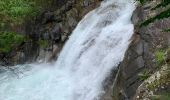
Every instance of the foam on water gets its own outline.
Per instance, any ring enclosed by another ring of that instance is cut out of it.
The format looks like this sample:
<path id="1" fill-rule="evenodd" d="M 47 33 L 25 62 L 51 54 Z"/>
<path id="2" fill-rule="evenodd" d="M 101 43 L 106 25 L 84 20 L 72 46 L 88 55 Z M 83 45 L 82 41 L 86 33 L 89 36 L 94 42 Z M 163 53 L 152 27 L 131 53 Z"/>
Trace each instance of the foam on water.
<path id="1" fill-rule="evenodd" d="M 131 22 L 131 17 L 133 12 L 135 8 L 134 0 L 106 0 L 102 2 L 100 7 L 92 11 L 85 16 L 80 22 L 70 37 L 70 38 L 64 47 L 58 59 L 55 64 L 30 64 L 31 68 L 24 65 L 26 67 L 21 67 L 15 69 L 16 74 L 12 71 L 8 71 L 1 73 L 0 78 L 0 100 L 98 100 L 104 92 L 102 84 L 112 69 L 116 68 L 119 63 L 123 60 L 124 56 L 130 42 L 130 39 L 133 34 L 134 28 L 133 24 Z M 17 76 L 16 73 L 20 73 Z"/>

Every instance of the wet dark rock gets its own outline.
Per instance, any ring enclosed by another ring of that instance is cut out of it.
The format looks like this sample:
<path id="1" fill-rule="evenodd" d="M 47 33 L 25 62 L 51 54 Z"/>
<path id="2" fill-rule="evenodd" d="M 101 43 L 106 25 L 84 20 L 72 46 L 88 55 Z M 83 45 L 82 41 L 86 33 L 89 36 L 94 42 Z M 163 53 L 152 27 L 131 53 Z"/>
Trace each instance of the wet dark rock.
<path id="1" fill-rule="evenodd" d="M 54 21 L 55 19 L 53 12 L 47 11 L 45 11 L 41 16 L 42 20 L 42 24 L 44 24 Z"/>
<path id="2" fill-rule="evenodd" d="M 145 4 L 147 5 L 139 5 L 135 11 L 132 17 L 132 20 L 135 25 L 135 33 L 133 37 L 132 38 L 132 42 L 127 51 L 124 59 L 122 63 L 120 64 L 118 73 L 118 77 L 114 82 L 111 87 L 113 87 L 112 95 L 110 94 L 114 99 L 115 100 L 133 100 L 133 96 L 135 95 L 137 89 L 142 82 L 139 78 L 138 74 L 144 69 L 150 70 L 154 72 L 156 68 L 155 59 L 154 55 L 157 50 L 163 48 L 168 48 L 170 39 L 169 36 L 170 36 L 169 32 L 163 32 L 162 29 L 166 29 L 170 26 L 170 22 L 169 18 L 152 23 L 147 26 L 143 27 L 139 27 L 140 23 L 145 20 L 159 13 L 161 10 L 152 12 L 151 9 L 159 0 L 156 0 L 156 2 L 152 1 L 147 1 L 149 2 Z"/>
<path id="3" fill-rule="evenodd" d="M 51 33 L 51 38 L 54 42 L 55 40 L 55 44 L 56 43 L 60 41 L 61 41 L 61 37 L 62 33 L 63 33 L 60 25 L 58 24 L 56 24 L 52 30 Z"/>

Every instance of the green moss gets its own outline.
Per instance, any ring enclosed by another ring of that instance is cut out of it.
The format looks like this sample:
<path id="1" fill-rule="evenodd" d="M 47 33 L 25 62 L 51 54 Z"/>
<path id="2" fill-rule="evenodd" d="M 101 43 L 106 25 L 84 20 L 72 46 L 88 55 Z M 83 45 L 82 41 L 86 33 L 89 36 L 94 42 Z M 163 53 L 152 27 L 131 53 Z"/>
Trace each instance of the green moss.
<path id="1" fill-rule="evenodd" d="M 159 66 L 165 63 L 165 51 L 163 50 L 158 50 L 160 51 L 156 51 L 155 56 L 157 65 Z"/>
<path id="2" fill-rule="evenodd" d="M 16 33 L 12 32 L 1 32 L 0 35 L 0 52 L 4 52 L 5 53 L 10 52 L 13 48 L 14 47 L 22 43 L 23 41 L 24 43 L 25 37 L 22 35 L 20 35 Z"/>

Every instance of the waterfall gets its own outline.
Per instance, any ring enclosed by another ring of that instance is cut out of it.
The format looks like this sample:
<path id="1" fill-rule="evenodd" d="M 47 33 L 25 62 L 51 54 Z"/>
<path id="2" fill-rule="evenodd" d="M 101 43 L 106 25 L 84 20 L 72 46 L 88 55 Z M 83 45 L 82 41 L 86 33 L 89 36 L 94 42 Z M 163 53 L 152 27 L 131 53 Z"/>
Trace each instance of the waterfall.
<path id="1" fill-rule="evenodd" d="M 55 64 L 30 64 L 22 66 L 20 65 L 14 67 L 13 71 L 7 71 L 0 74 L 0 100 L 99 100 L 101 96 L 105 93 L 103 86 L 104 81 L 108 76 L 111 72 L 111 70 L 117 67 L 119 63 L 123 60 L 125 53 L 131 41 L 130 40 L 133 34 L 134 26 L 131 21 L 131 17 L 134 10 L 135 6 L 134 0 L 104 0 L 99 7 L 95 9 L 86 15 L 79 23 L 67 42 L 60 54 L 58 59 Z"/>

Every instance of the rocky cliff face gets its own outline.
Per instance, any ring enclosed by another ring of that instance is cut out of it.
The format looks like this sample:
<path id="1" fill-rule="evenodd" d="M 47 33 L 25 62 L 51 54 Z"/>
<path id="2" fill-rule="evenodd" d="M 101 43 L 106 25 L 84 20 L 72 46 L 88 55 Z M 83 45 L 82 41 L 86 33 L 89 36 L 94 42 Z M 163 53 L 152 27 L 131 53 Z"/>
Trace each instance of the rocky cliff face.
<path id="1" fill-rule="evenodd" d="M 64 5 L 52 11 L 46 11 L 41 15 L 36 24 L 37 26 L 33 29 L 34 31 L 32 35 L 32 36 L 36 36 L 42 39 L 48 43 L 48 44 L 44 49 L 43 51 L 43 48 L 40 48 L 39 53 L 38 59 L 41 60 L 45 61 L 49 61 L 56 60 L 58 52 L 60 51 L 62 47 L 65 42 L 69 37 L 69 36 L 76 26 L 83 16 L 90 11 L 98 6 L 100 1 L 98 0 L 67 0 Z"/>
<path id="2" fill-rule="evenodd" d="M 140 27 L 139 24 L 148 19 L 158 14 L 166 8 L 162 8 L 155 10 L 150 10 L 161 1 L 159 0 L 156 0 L 152 1 L 147 1 L 147 3 L 143 5 L 138 5 L 137 9 L 134 12 L 132 19 L 135 25 L 135 32 L 133 37 L 132 38 L 132 42 L 125 56 L 124 61 L 120 64 L 118 73 L 117 74 L 117 78 L 115 78 L 114 82 L 115 83 L 109 86 L 113 89 L 109 91 L 110 95 L 114 98 L 113 100 L 132 100 L 135 94 L 138 87 L 142 82 L 141 78 L 138 74 L 147 69 L 148 73 L 154 73 L 156 69 L 157 70 L 160 65 L 157 64 L 156 57 L 156 52 L 162 49 L 168 48 L 170 45 L 170 33 L 168 32 L 164 32 L 163 29 L 165 29 L 169 28 L 170 24 L 170 18 L 168 18 L 161 20 L 156 20 L 155 22 L 151 23 L 147 26 Z M 112 99 L 105 99 L 107 100 L 111 100 Z"/>
<path id="3" fill-rule="evenodd" d="M 20 29 L 16 29 L 17 32 L 25 34 L 29 39 L 22 45 L 18 47 L 19 49 L 13 51 L 7 54 L 0 56 L 1 59 L 0 64 L 3 65 L 11 65 L 27 63 L 33 62 L 37 60 L 38 61 L 42 62 L 55 60 L 57 57 L 58 51 L 59 53 L 62 48 L 62 47 L 65 42 L 69 37 L 70 34 L 76 26 L 81 18 L 87 13 L 95 8 L 99 5 L 101 0 L 53 0 L 53 4 L 48 7 L 47 7 L 41 11 L 42 13 L 34 19 L 31 22 L 30 20 L 26 21 L 24 25 L 21 26 L 23 27 L 17 27 Z"/>

